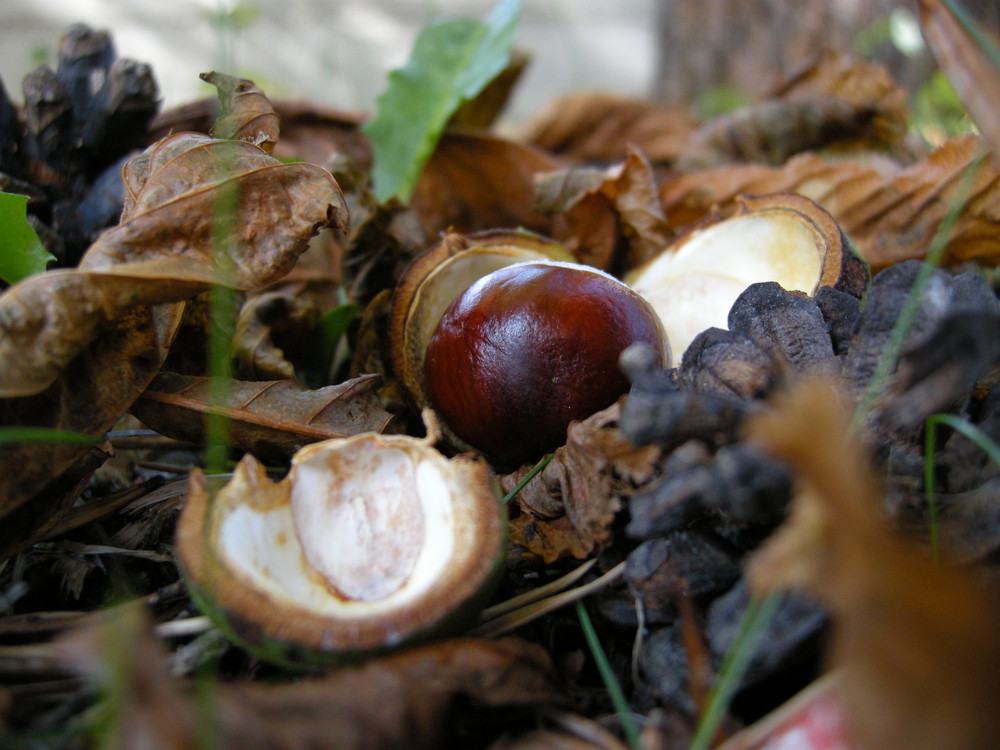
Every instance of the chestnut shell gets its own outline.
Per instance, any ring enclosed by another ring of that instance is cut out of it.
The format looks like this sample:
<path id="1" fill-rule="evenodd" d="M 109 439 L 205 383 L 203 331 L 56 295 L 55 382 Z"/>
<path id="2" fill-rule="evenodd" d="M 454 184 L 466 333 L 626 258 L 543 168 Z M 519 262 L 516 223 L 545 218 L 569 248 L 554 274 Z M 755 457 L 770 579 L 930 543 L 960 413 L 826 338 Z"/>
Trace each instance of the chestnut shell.
<path id="1" fill-rule="evenodd" d="M 424 363 L 424 381 L 429 399 L 451 430 L 470 445 L 503 463 L 513 464 L 536 459 L 565 442 L 567 425 L 614 403 L 630 386 L 619 365 L 619 354 L 632 343 L 648 343 L 665 356 L 665 336 L 655 311 L 646 301 L 620 281 L 593 268 L 567 263 L 529 261 L 504 267 L 478 280 L 452 301 L 428 343 Z"/>

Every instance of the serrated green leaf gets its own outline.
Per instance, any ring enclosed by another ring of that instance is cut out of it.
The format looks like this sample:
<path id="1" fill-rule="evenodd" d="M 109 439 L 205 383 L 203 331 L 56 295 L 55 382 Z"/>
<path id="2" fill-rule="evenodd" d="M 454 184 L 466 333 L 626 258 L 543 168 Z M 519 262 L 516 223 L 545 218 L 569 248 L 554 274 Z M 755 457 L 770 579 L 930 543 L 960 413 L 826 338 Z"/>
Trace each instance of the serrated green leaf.
<path id="1" fill-rule="evenodd" d="M 388 86 L 378 100 L 375 117 L 363 127 L 372 144 L 374 158 L 372 175 L 374 194 L 382 203 L 393 197 L 408 202 L 422 169 L 432 153 L 448 120 L 462 103 L 474 97 L 508 65 L 520 9 L 520 0 L 502 0 L 482 23 L 467 19 L 451 19 L 434 22 L 419 34 L 407 64 L 389 74 Z"/>
<path id="2" fill-rule="evenodd" d="M 45 249 L 33 228 L 28 224 L 26 211 L 28 198 L 22 195 L 0 192 L 0 278 L 10 285 L 26 277 L 45 270 L 48 263 L 55 258 Z"/>

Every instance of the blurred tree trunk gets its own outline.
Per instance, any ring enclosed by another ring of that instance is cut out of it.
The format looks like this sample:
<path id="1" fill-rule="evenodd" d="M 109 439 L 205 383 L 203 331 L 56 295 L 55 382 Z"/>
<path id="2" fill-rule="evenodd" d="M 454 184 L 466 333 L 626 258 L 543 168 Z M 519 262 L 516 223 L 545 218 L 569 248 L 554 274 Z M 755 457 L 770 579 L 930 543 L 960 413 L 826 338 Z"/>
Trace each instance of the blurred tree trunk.
<path id="1" fill-rule="evenodd" d="M 893 9 L 908 10 L 915 20 L 917 13 L 917 0 L 825 0 L 818 2 L 790 0 L 659 0 L 657 8 L 659 40 L 657 74 L 654 97 L 666 104 L 686 104 L 705 92 L 724 87 L 752 96 L 761 94 L 786 75 L 813 60 L 821 49 L 853 50 L 860 34 L 867 32 L 878 41 L 866 55 L 888 67 L 898 82 L 912 90 L 925 80 L 935 65 L 927 53 L 912 58 L 902 54 L 880 30 Z M 1000 4 L 995 0 L 962 0 L 962 4 L 989 29 L 1000 30 Z"/>

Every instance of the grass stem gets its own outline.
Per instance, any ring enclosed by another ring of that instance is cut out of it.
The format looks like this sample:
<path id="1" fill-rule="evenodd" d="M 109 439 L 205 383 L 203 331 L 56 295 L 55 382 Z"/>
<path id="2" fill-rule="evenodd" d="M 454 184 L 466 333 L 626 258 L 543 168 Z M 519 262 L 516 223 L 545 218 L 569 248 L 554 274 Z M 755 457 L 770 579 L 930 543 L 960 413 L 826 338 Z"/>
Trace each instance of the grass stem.
<path id="1" fill-rule="evenodd" d="M 740 685 L 750 661 L 780 602 L 780 594 L 772 593 L 761 599 L 751 599 L 741 620 L 737 634 L 722 662 L 705 711 L 701 717 L 689 750 L 708 750 L 718 731 L 719 726 L 733 696 Z"/>
<path id="2" fill-rule="evenodd" d="M 631 750 L 642 750 L 642 745 L 640 733 L 631 708 L 618 681 L 603 649 L 584 605 L 582 601 L 576 601 L 576 610 L 585 638 L 606 689 L 618 715 L 628 745 Z"/>

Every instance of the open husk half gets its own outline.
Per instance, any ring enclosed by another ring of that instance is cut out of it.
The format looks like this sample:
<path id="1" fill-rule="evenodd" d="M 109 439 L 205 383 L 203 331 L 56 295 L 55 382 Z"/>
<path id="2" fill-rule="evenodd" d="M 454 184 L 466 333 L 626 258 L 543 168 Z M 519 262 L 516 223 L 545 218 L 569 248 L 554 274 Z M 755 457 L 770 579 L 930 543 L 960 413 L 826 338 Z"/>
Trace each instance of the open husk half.
<path id="1" fill-rule="evenodd" d="M 215 493 L 209 490 L 205 477 L 195 473 L 177 532 L 177 557 L 200 605 L 234 640 L 271 662 L 294 665 L 350 661 L 433 636 L 456 632 L 482 608 L 502 567 L 506 524 L 491 471 L 484 462 L 461 457 L 448 460 L 426 441 L 398 435 L 364 434 L 307 445 L 294 456 L 290 473 L 279 483 L 269 479 L 260 463 L 248 456 L 241 461 L 231 481 Z"/>
<path id="2" fill-rule="evenodd" d="M 830 214 L 810 199 L 788 192 L 761 196 L 742 196 L 738 213 L 728 218 L 706 222 L 686 233 L 650 261 L 626 275 L 625 281 L 654 306 L 663 323 L 674 357 L 679 359 L 697 334 L 711 327 L 726 328 L 728 312 L 736 299 L 751 283 L 775 281 L 788 291 L 798 291 L 811 296 L 823 286 L 831 286 L 859 297 L 868 281 L 868 269 Z"/>
<path id="3" fill-rule="evenodd" d="M 393 293 L 389 325 L 393 372 L 417 408 L 426 409 L 432 407 L 424 387 L 424 360 L 428 343 L 446 309 L 453 300 L 479 279 L 498 269 L 524 261 L 551 261 L 574 262 L 574 258 L 565 248 L 551 240 L 529 232 L 499 230 L 468 235 L 451 233 L 419 256 L 405 269 Z M 465 449 L 469 447 L 449 430 L 447 425 L 441 425 L 450 444 Z"/>

